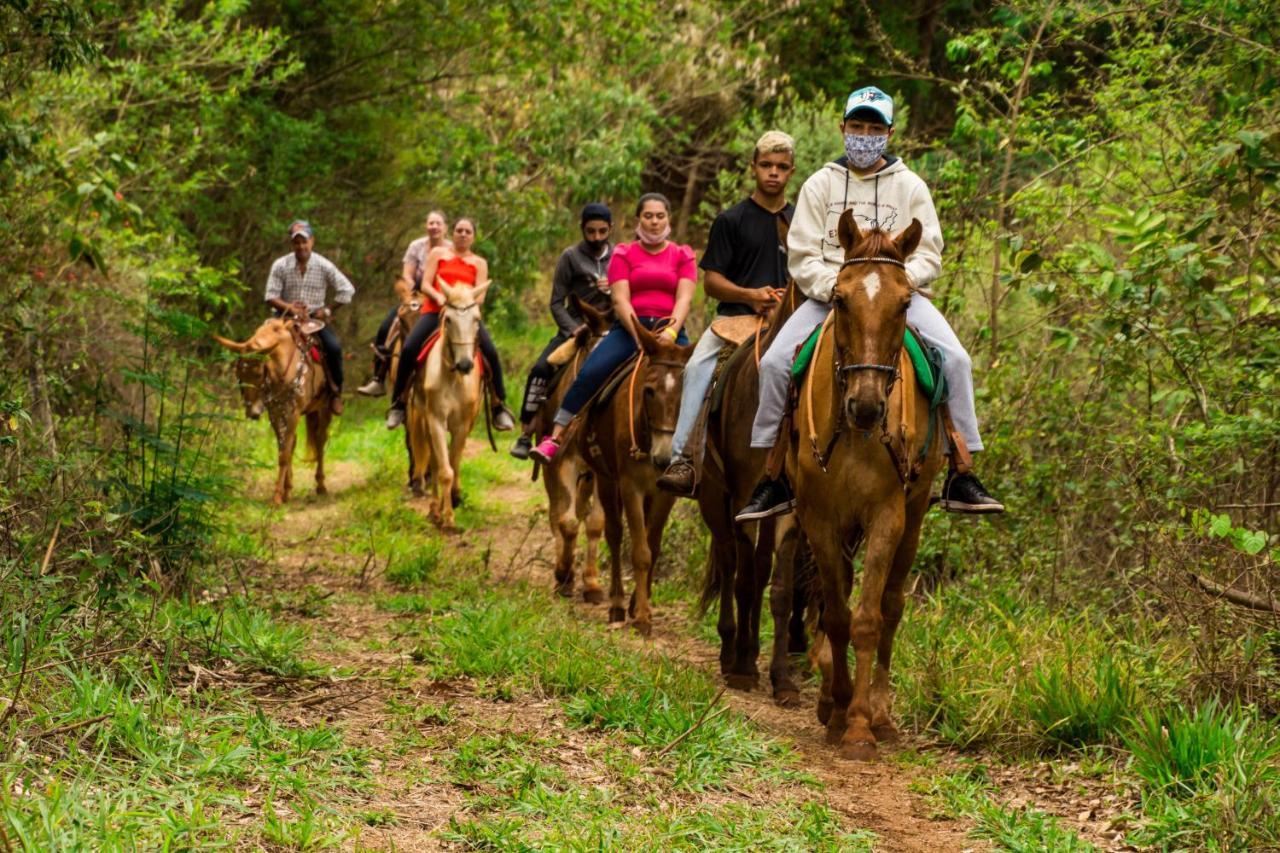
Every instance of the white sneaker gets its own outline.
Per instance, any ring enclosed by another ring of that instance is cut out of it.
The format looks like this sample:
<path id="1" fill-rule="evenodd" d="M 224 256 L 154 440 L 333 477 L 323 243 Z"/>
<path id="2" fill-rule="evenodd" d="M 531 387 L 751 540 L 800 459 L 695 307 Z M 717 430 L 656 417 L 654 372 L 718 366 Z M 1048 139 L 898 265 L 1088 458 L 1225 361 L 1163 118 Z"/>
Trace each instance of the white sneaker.
<path id="1" fill-rule="evenodd" d="M 401 408 L 396 408 L 392 407 L 388 412 L 386 419 L 386 429 L 393 430 L 399 427 L 404 423 L 406 415 L 405 410 Z"/>
<path id="2" fill-rule="evenodd" d="M 374 397 L 383 396 L 386 392 L 385 383 L 375 378 L 363 385 L 357 388 L 357 393 L 366 396 Z"/>

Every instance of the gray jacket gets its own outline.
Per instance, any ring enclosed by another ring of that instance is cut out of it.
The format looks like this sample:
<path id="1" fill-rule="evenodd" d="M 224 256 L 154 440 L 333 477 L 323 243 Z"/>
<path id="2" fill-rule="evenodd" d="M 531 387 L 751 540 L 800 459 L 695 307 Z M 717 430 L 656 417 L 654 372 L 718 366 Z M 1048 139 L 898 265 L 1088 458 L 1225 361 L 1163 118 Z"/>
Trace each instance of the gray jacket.
<path id="1" fill-rule="evenodd" d="M 563 252 L 558 261 L 553 276 L 550 309 L 557 326 L 561 332 L 567 335 L 584 321 L 568 299 L 570 295 L 577 295 L 580 300 L 602 311 L 611 310 L 611 296 L 601 292 L 596 283 L 598 278 L 606 275 L 613 248 L 610 243 L 602 257 L 597 258 L 589 249 L 583 240 Z"/>

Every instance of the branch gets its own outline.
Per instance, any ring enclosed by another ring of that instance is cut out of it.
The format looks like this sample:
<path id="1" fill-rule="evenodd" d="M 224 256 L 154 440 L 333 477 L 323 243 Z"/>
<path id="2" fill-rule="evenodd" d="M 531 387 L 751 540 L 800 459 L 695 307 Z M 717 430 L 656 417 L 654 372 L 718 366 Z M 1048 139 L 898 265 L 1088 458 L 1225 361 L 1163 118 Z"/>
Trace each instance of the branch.
<path id="1" fill-rule="evenodd" d="M 1280 614 L 1280 606 L 1269 592 L 1265 599 L 1237 589 L 1220 585 L 1192 572 L 1190 576 L 1193 582 L 1203 590 L 1213 596 L 1221 598 L 1240 607 L 1258 611 Z"/>

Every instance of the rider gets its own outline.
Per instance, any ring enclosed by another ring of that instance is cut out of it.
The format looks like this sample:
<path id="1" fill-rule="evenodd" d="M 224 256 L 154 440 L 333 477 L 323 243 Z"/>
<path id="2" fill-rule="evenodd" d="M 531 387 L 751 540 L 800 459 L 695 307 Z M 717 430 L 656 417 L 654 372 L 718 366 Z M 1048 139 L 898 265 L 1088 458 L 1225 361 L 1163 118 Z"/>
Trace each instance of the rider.
<path id="1" fill-rule="evenodd" d="M 607 273 L 616 320 L 614 326 L 587 358 L 554 418 L 553 433 L 541 441 L 530 455 L 539 462 L 548 463 L 556 456 L 563 431 L 613 372 L 637 352 L 636 324 L 651 330 L 662 324 L 660 333 L 683 346 L 688 342 L 682 327 L 689 311 L 696 286 L 696 258 L 691 247 L 668 241 L 671 230 L 669 201 L 661 193 L 648 193 L 640 197 L 636 210 L 637 219 L 636 242 L 618 245 L 612 254 Z"/>
<path id="2" fill-rule="evenodd" d="M 717 316 L 766 315 L 778 304 L 772 290 L 786 286 L 786 248 L 779 239 L 778 220 L 789 223 L 795 209 L 785 198 L 787 184 L 794 170 L 794 140 L 784 132 L 768 131 L 757 142 L 750 162 L 757 187 L 746 199 L 718 215 L 712 225 L 705 254 L 701 262 L 706 293 L 720 300 Z M 673 460 L 657 483 L 662 489 L 683 495 L 692 495 L 698 478 L 695 460 L 684 454 L 712 380 L 724 341 L 710 330 L 703 333 L 684 371 L 681 407 L 672 445 Z"/>
<path id="3" fill-rule="evenodd" d="M 416 239 L 410 243 L 404 256 L 401 277 L 412 284 L 414 292 L 420 291 L 423 272 L 429 250 L 452 243 L 446 238 L 447 225 L 444 213 L 436 208 L 428 213 L 425 223 L 426 236 Z M 391 353 L 386 346 L 386 340 L 395 321 L 400 305 L 391 308 L 378 329 L 374 344 L 374 376 L 364 385 L 357 389 L 358 393 L 368 396 L 382 396 L 385 392 L 385 381 L 391 362 Z"/>
<path id="4" fill-rule="evenodd" d="M 611 211 L 605 204 L 589 203 L 581 211 L 580 223 L 583 240 L 563 251 L 556 266 L 552 282 L 550 309 L 557 326 L 557 332 L 541 353 L 529 373 L 520 415 L 522 433 L 509 452 L 517 459 L 528 459 L 532 448 L 533 421 L 545 399 L 556 369 L 547 359 L 559 346 L 576 335 L 585 327 L 583 319 L 569 297 L 574 296 L 603 312 L 611 310 L 610 289 L 606 275 L 613 249 L 609 241 L 612 224 Z"/>
<path id="5" fill-rule="evenodd" d="M 877 87 L 864 87 L 848 95 L 841 128 L 846 156 L 824 166 L 803 184 L 788 237 L 790 274 L 807 298 L 782 328 L 760 364 L 760 401 L 753 426 L 751 447 L 771 448 L 777 440 L 795 351 L 826 316 L 844 253 L 837 239 L 837 223 L 843 211 L 851 208 L 861 227 L 878 227 L 891 231 L 904 229 L 914 217 L 924 228 L 919 246 L 906 261 L 906 275 L 914 287 L 925 288 L 941 271 L 942 233 L 928 188 L 900 159 L 883 153 L 893 134 L 893 100 Z M 913 293 L 906 317 L 926 344 L 941 350 L 953 423 L 972 452 L 984 448 L 978 431 L 970 357 L 944 317 L 923 294 Z M 952 473 L 943 489 L 942 506 L 949 511 L 973 513 L 1003 512 L 1004 505 L 989 495 L 975 475 Z M 788 512 L 795 502 L 785 475 L 775 480 L 765 476 L 736 520 L 745 521 Z"/>
<path id="6" fill-rule="evenodd" d="M 350 302 L 356 290 L 347 277 L 328 259 L 313 251 L 315 241 L 310 223 L 296 219 L 289 227 L 288 233 L 293 252 L 273 262 L 265 291 L 265 301 L 277 314 L 300 318 L 310 316 L 327 323 L 317 334 L 324 356 L 333 392 L 330 405 L 333 415 L 342 414 L 341 390 L 343 383 L 342 348 L 330 322 L 339 307 Z M 326 307 L 325 298 L 329 287 L 334 289 L 334 303 Z"/>
<path id="7" fill-rule="evenodd" d="M 430 297 L 428 290 L 439 293 L 437 278 L 453 286 L 480 286 L 489 281 L 487 260 L 470 250 L 475 240 L 475 226 L 472 220 L 464 217 L 457 220 L 454 227 L 452 243 L 429 250 L 423 270 L 421 289 Z M 441 306 L 433 297 L 423 300 L 422 315 L 404 341 L 394 383 L 392 404 L 386 419 L 387 429 L 395 429 L 405 421 L 406 392 L 417 366 L 418 356 L 426 342 L 438 328 Z M 492 373 L 491 381 L 497 401 L 492 408 L 494 428 L 500 430 L 514 429 L 514 419 L 504 403 L 505 391 L 498 352 L 482 323 L 478 337 L 478 345 Z"/>

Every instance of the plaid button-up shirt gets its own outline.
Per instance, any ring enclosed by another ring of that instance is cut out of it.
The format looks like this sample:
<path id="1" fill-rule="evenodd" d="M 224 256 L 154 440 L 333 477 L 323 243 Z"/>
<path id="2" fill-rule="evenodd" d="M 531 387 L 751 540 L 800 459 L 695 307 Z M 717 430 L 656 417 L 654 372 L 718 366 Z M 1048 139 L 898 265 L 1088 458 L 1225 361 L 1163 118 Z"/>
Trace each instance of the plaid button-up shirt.
<path id="1" fill-rule="evenodd" d="M 335 292 L 335 304 L 348 304 L 355 293 L 355 288 L 346 276 L 330 261 L 318 253 L 312 252 L 308 261 L 305 275 L 299 275 L 295 256 L 291 253 L 276 260 L 272 266 L 266 288 L 265 300 L 280 299 L 289 303 L 302 302 L 311 310 L 322 307 L 326 304 L 327 288 L 332 287 Z"/>

